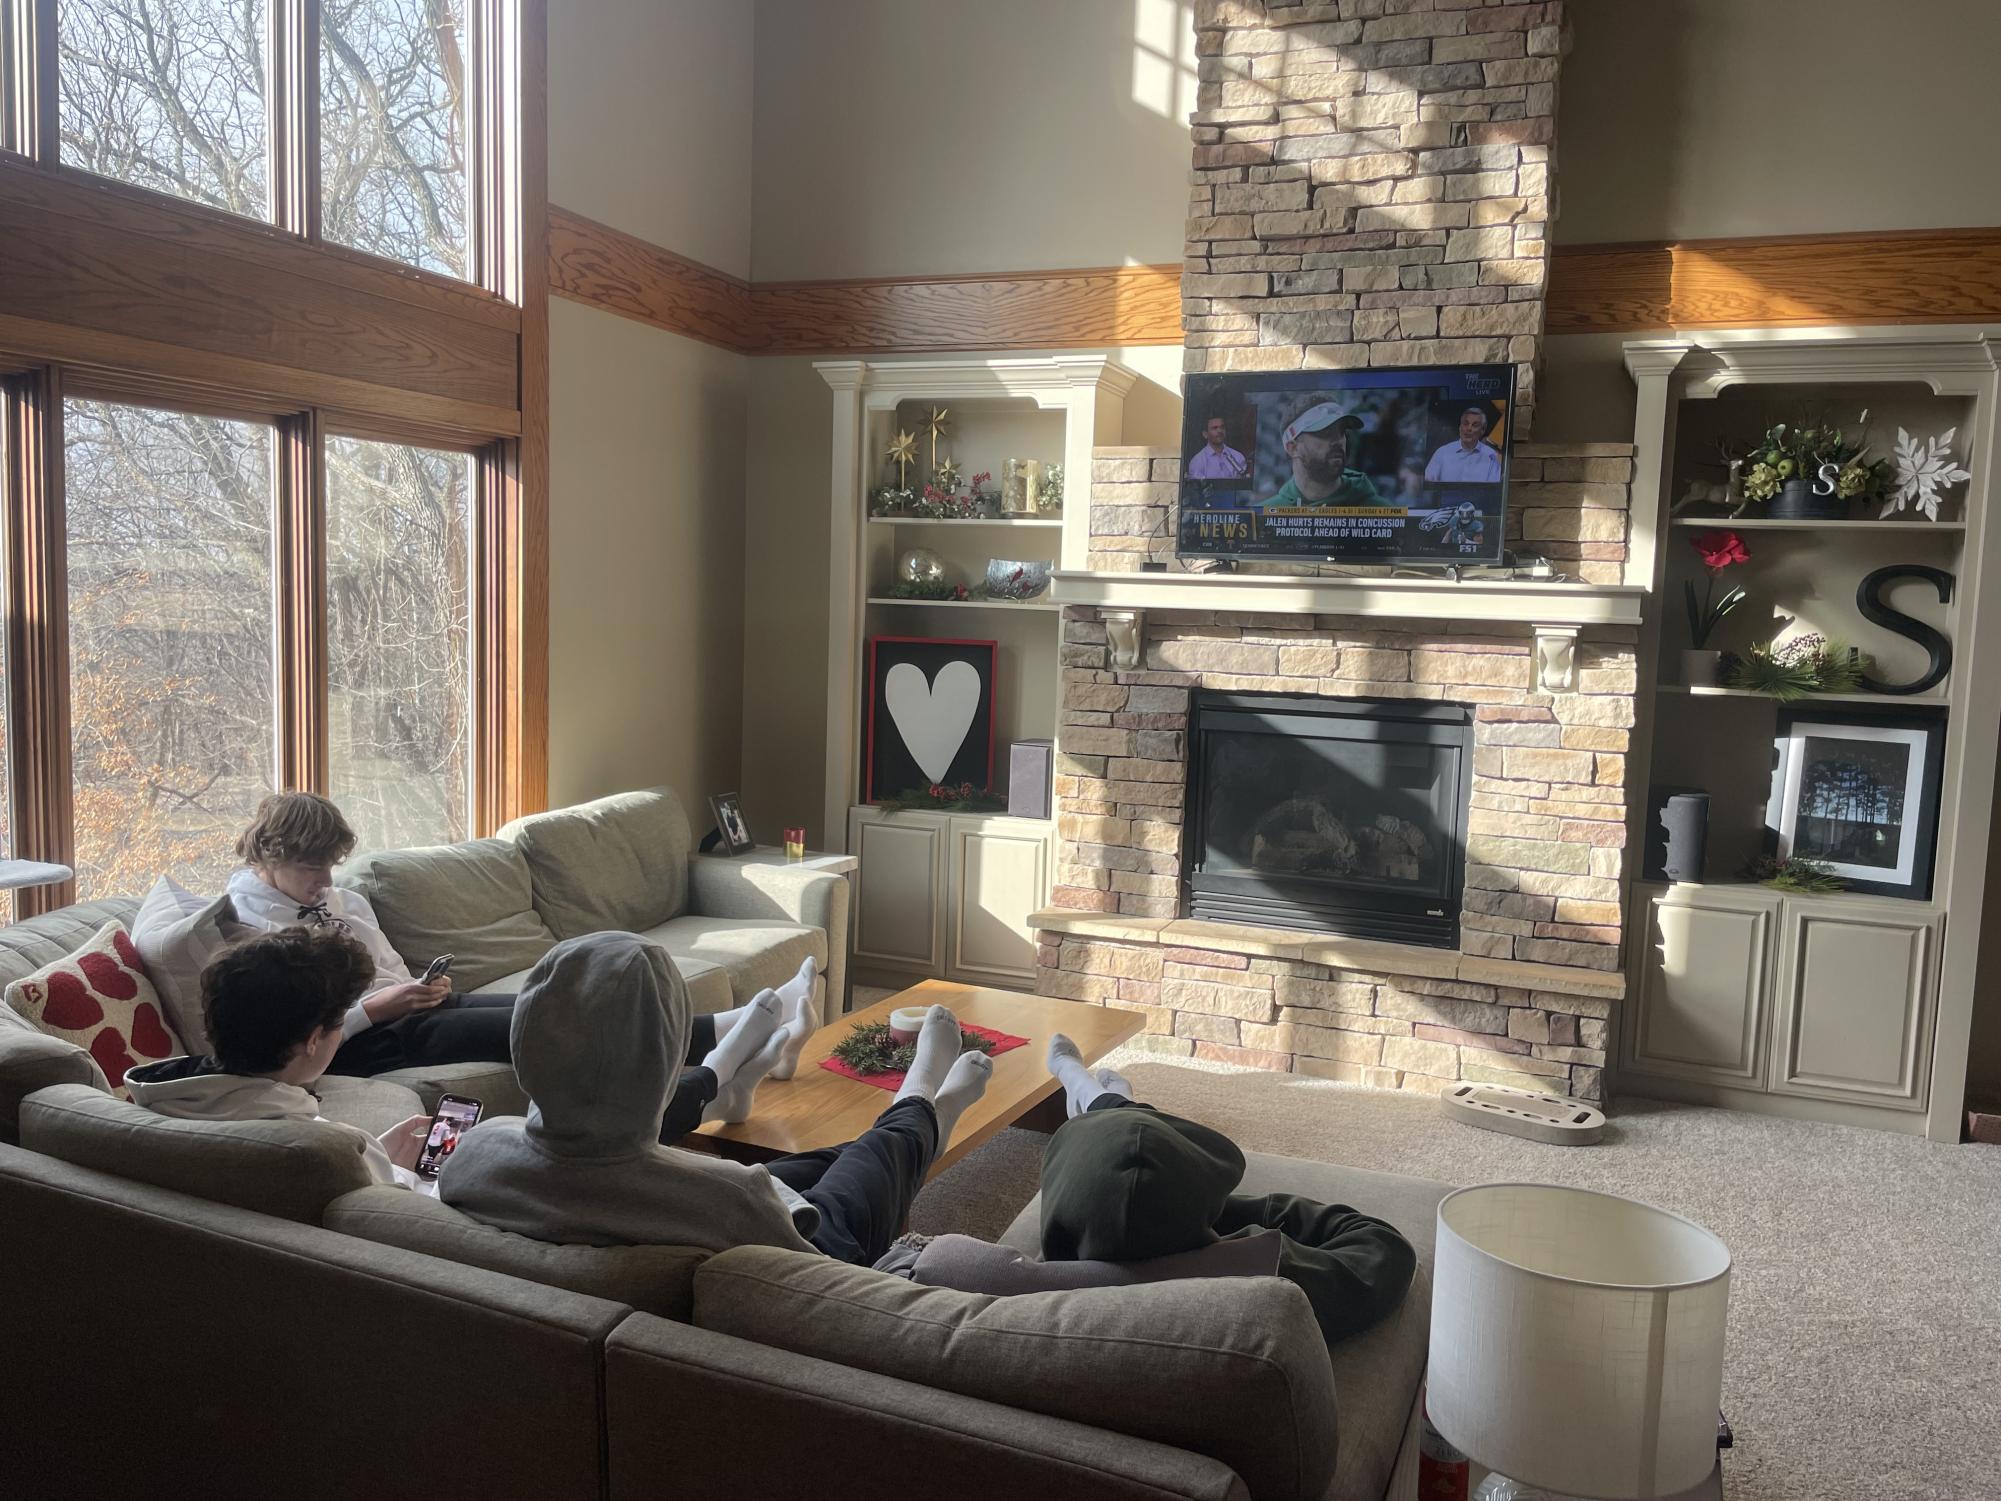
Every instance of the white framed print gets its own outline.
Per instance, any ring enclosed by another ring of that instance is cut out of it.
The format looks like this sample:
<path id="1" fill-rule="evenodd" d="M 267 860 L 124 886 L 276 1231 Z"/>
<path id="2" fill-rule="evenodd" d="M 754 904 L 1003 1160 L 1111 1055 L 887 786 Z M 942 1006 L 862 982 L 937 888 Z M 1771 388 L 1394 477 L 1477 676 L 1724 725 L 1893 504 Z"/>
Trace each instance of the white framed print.
<path id="1" fill-rule="evenodd" d="M 1930 898 L 1943 751 L 1944 719 L 1930 716 L 1858 713 L 1852 716 L 1797 709 L 1783 713 L 1775 742 L 1775 768 L 1766 819 L 1779 857 L 1817 861 L 1854 891 L 1920 899 Z"/>

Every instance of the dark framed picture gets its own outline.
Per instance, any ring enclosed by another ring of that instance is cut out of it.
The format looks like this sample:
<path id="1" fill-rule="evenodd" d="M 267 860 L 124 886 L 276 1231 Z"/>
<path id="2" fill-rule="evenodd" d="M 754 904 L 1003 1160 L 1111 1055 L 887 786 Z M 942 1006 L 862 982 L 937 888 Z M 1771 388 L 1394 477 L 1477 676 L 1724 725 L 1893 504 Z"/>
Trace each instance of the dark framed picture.
<path id="1" fill-rule="evenodd" d="M 1938 714 L 1855 712 L 1797 706 L 1781 712 L 1775 743 L 1775 766 L 1767 815 L 1768 835 L 1781 858 L 1802 858 L 1822 863 L 1853 891 L 1923 900 L 1931 896 L 1946 721 Z"/>
<path id="2" fill-rule="evenodd" d="M 941 785 L 989 790 L 993 778 L 996 642 L 939 638 L 873 637 L 868 639 L 863 726 L 863 801 L 872 803 Z"/>
<path id="3" fill-rule="evenodd" d="M 738 792 L 729 792 L 711 796 L 710 802 L 722 848 L 730 855 L 742 854 L 753 848 L 754 843 L 740 808 Z"/>

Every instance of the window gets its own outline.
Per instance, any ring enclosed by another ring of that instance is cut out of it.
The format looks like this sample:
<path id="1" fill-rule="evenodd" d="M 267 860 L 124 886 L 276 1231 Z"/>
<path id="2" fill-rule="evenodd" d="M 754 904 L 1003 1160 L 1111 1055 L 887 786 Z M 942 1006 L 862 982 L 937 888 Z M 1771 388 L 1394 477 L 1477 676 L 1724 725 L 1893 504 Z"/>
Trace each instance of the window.
<path id="1" fill-rule="evenodd" d="M 141 892 L 164 870 L 195 891 L 219 890 L 234 862 L 231 847 L 258 799 L 275 786 L 272 553 L 272 430 L 259 425 L 98 401 L 69 401 L 64 410 L 74 837 L 80 899 Z"/>
<path id="2" fill-rule="evenodd" d="M 269 217 L 265 83 L 267 7 L 263 0 L 58 0 L 60 160 L 95 173 L 258 219 Z"/>
<path id="3" fill-rule="evenodd" d="M 466 50 L 463 0 L 324 0 L 320 98 L 323 233 L 330 240 L 454 277 L 466 274 Z"/>
<path id="4" fill-rule="evenodd" d="M 367 848 L 393 848 L 454 842 L 467 838 L 470 826 L 471 699 L 470 568 L 472 462 L 467 455 L 338 437 L 327 443 L 328 633 L 330 788 Z"/>

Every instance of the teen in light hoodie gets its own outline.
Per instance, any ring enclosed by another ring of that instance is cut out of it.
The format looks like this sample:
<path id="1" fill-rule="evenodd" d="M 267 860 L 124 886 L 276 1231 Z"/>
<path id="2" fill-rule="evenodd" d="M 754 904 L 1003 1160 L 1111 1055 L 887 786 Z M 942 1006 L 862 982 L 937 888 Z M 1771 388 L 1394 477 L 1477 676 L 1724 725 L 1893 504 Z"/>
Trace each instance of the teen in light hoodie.
<path id="1" fill-rule="evenodd" d="M 993 1066 L 983 1053 L 960 1054 L 959 1026 L 945 1007 L 932 1008 L 904 1086 L 869 1131 L 848 1144 L 751 1167 L 659 1144 L 657 1125 L 686 1049 L 691 1010 L 686 985 L 666 953 L 632 934 L 602 933 L 561 942 L 533 969 L 514 1009 L 512 1044 L 515 1070 L 532 1103 L 528 1116 L 488 1121 L 465 1135 L 439 1175 L 439 1198 L 486 1224 L 547 1242 L 590 1245 L 671 1244 L 721 1251 L 741 1244 L 817 1250 L 855 1264 L 870 1264 L 887 1249 L 959 1115 L 984 1089 Z"/>
<path id="2" fill-rule="evenodd" d="M 124 1081 L 136 1104 L 177 1119 L 244 1121 L 277 1120 L 320 1121 L 357 1139 L 361 1155 L 376 1183 L 428 1188 L 412 1171 L 429 1125 L 429 1116 L 412 1116 L 378 1138 L 320 1116 L 311 1085 L 319 1079 L 342 1041 L 342 1017 L 374 973 L 367 951 L 351 937 L 331 929 L 294 927 L 239 943 L 212 962 L 202 975 L 202 1006 L 214 1053 L 201 1057 L 183 1056 L 129 1070 Z"/>

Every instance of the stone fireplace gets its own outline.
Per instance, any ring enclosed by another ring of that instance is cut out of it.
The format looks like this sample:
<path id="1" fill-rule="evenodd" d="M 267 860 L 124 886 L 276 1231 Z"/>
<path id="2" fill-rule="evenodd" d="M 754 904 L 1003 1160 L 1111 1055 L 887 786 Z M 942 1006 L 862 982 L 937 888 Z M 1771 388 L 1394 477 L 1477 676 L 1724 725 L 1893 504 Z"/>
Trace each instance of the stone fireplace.
<path id="1" fill-rule="evenodd" d="M 1425 1091 L 1465 1078 L 1601 1098 L 1611 1007 L 1622 995 L 1628 737 L 1635 720 L 1638 587 L 1626 585 L 1631 446 L 1525 443 L 1542 322 L 1563 14 L 1562 0 L 1197 0 L 1199 87 L 1184 281 L 1185 369 L 1191 372 L 1510 362 L 1518 367 L 1507 522 L 1509 551 L 1545 560 L 1562 581 L 1409 579 L 1302 566 L 1190 575 L 1175 556 L 1178 451 L 1105 448 L 1094 462 L 1085 569 L 1056 575 L 1064 610 L 1054 906 L 1037 917 L 1040 992 L 1144 1012 L 1148 1046 L 1222 1061 Z"/>
<path id="2" fill-rule="evenodd" d="M 1470 706 L 1406 700 L 1295 695 L 1254 695 L 1197 691 L 1189 717 L 1180 914 L 1195 918 L 1458 948 L 1474 712 Z"/>

